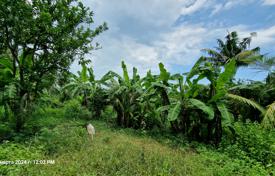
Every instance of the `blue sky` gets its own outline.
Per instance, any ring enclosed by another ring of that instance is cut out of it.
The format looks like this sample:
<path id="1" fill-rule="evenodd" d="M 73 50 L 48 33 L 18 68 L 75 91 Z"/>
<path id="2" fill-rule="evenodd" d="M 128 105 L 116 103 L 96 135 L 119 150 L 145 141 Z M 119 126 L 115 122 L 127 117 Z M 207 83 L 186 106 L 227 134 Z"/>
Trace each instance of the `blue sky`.
<path id="1" fill-rule="evenodd" d="M 257 32 L 257 37 L 253 38 L 251 47 L 260 46 L 263 54 L 267 54 L 270 56 L 275 56 L 275 0 L 230 0 L 226 1 L 222 0 L 121 0 L 83 0 L 83 3 L 91 8 L 94 12 L 95 25 L 100 24 L 104 21 L 108 23 L 109 30 L 103 33 L 95 40 L 101 44 L 102 49 L 92 52 L 91 56 L 95 73 L 98 78 L 111 69 L 121 74 L 120 61 L 124 60 L 130 69 L 134 66 L 138 68 L 140 74 L 144 75 L 147 70 L 151 69 L 153 73 L 158 73 L 158 63 L 163 62 L 167 69 L 171 72 L 185 72 L 189 70 L 194 62 L 202 55 L 201 49 L 206 48 L 212 48 L 216 46 L 216 39 L 220 38 L 224 38 L 228 31 L 237 31 L 241 37 L 246 37 L 252 32 Z M 237 74 L 237 78 L 260 80 L 264 78 L 267 73 L 248 69 L 240 69 Z M 71 70 L 76 71 L 80 67 L 74 64 Z"/>

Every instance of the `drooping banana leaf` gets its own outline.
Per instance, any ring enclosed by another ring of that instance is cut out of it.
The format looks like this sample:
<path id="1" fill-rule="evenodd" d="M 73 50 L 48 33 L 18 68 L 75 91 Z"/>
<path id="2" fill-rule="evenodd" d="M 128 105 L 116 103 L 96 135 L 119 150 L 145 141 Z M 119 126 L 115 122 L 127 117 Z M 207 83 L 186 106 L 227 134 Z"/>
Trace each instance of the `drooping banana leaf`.
<path id="1" fill-rule="evenodd" d="M 233 122 L 234 118 L 233 119 L 233 114 L 229 112 L 228 108 L 224 105 L 226 104 L 221 103 L 217 103 L 217 107 L 221 114 L 222 118 L 222 123 L 225 125 L 229 125 Z"/>
<path id="2" fill-rule="evenodd" d="M 181 109 L 181 103 L 182 102 L 178 101 L 175 106 L 170 109 L 168 113 L 168 121 L 175 121 L 178 117 L 180 113 Z"/>
<path id="3" fill-rule="evenodd" d="M 208 120 L 212 120 L 214 117 L 214 111 L 212 107 L 207 105 L 203 102 L 199 100 L 195 99 L 189 99 L 190 104 L 198 109 L 202 110 L 202 111 L 208 115 L 207 118 Z"/>

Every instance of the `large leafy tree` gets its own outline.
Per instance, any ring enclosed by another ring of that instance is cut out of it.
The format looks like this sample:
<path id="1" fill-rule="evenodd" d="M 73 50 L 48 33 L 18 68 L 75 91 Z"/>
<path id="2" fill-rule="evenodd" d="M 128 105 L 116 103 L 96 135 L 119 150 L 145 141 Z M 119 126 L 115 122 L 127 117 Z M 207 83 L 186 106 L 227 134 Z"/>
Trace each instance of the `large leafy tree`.
<path id="1" fill-rule="evenodd" d="M 13 1 L 5 0 L 0 0 L 0 52 L 8 55 L 12 66 L 10 67 L 12 74 L 12 79 L 17 82 L 17 94 L 19 98 L 25 95 L 30 96 L 37 96 L 42 89 L 52 85 L 55 79 L 55 75 L 68 70 L 71 63 L 78 59 L 81 62 L 85 62 L 84 56 L 99 45 L 93 43 L 94 38 L 108 28 L 105 23 L 97 27 L 92 30 L 90 25 L 93 23 L 93 12 L 77 0 L 34 0 L 30 1 L 22 0 Z M 22 124 L 18 122 L 17 127 L 18 131 Z M 18 106 L 15 106 L 14 111 L 16 111 Z"/>

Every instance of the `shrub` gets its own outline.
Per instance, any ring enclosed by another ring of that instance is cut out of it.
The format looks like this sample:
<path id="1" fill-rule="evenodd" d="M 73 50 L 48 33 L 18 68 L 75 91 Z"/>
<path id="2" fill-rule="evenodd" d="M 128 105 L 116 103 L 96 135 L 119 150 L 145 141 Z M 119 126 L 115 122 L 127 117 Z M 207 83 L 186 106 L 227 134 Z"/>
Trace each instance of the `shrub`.
<path id="1" fill-rule="evenodd" d="M 14 131 L 7 122 L 2 122 L 0 125 L 0 141 L 7 139 L 9 139 L 14 133 Z"/>
<path id="2" fill-rule="evenodd" d="M 70 100 L 66 102 L 65 101 L 64 107 L 65 115 L 64 113 L 65 118 L 72 119 L 81 119 L 88 120 L 92 118 L 92 115 L 90 111 L 86 108 L 82 106 L 81 105 L 79 101 L 75 99 L 71 100 Z"/>
<path id="3" fill-rule="evenodd" d="M 214 149 L 209 148 L 205 149 L 198 149 L 201 155 L 197 155 L 197 161 L 200 161 L 204 163 L 202 164 L 212 170 L 214 176 L 235 175 L 242 176 L 240 175 L 246 176 L 244 175 L 255 176 L 264 176 L 268 175 L 268 171 L 266 170 L 262 164 L 249 159 L 249 158 L 245 159 L 237 158 L 232 158 L 229 153 L 223 152 L 219 152 Z"/>
<path id="4" fill-rule="evenodd" d="M 48 107 L 42 108 L 40 107 L 36 107 L 33 112 L 29 115 L 24 127 L 24 133 L 30 135 L 40 131 L 41 129 L 46 127 L 48 128 L 52 128 L 63 121 L 64 121 L 64 109 L 60 108 L 54 108 Z"/>
<path id="5" fill-rule="evenodd" d="M 51 155 L 56 154 L 60 154 L 65 151 L 66 152 L 71 152 L 75 150 L 78 150 L 83 143 L 85 139 L 84 137 L 86 134 L 86 129 L 82 127 L 79 123 L 73 122 L 66 122 L 68 123 L 63 123 L 59 125 L 52 129 L 46 128 L 42 128 L 40 132 L 36 138 L 35 137 L 34 143 L 38 145 L 42 145 L 46 153 L 47 154 Z"/>
<path id="6" fill-rule="evenodd" d="M 11 161 L 15 162 L 19 160 L 25 160 L 30 161 L 34 160 L 43 159 L 43 155 L 40 149 L 36 147 L 30 146 L 26 146 L 21 144 L 8 142 L 6 142 L 0 145 L 0 161 Z M 10 164 L 4 165 L 6 164 L 1 164 L 0 167 L 0 175 L 20 175 L 20 172 L 24 169 L 22 168 L 31 167 L 27 164 Z"/>
<path id="7" fill-rule="evenodd" d="M 109 105 L 110 106 L 106 106 L 104 110 L 103 112 L 102 110 L 101 118 L 109 122 L 115 122 L 116 118 L 116 113 L 113 108 L 113 107 Z"/>
<path id="8" fill-rule="evenodd" d="M 236 122 L 234 125 L 236 132 L 236 137 L 234 142 L 230 144 L 229 141 L 224 140 L 222 144 L 222 148 L 219 149 L 223 151 L 224 151 L 230 155 L 231 157 L 238 158 L 246 160 L 251 159 L 261 163 L 262 164 L 268 167 L 275 167 L 274 162 L 275 164 L 275 130 L 268 131 L 263 129 L 256 123 L 246 123 L 244 124 L 240 122 Z"/>

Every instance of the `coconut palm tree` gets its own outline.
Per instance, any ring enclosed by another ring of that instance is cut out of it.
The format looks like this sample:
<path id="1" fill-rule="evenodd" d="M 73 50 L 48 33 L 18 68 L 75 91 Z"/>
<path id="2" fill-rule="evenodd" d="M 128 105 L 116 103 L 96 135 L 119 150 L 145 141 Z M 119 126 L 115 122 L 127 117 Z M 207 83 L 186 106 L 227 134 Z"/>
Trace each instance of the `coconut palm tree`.
<path id="1" fill-rule="evenodd" d="M 210 49 L 202 49 L 210 56 L 206 57 L 207 61 L 214 63 L 214 65 L 219 66 L 223 66 L 227 63 L 233 59 L 237 62 L 236 63 L 237 68 L 243 66 L 247 66 L 257 62 L 258 61 L 262 60 L 263 56 L 261 55 L 260 54 L 260 48 L 258 47 L 252 48 L 254 49 L 249 49 L 250 44 L 252 40 L 252 36 L 253 37 L 257 36 L 255 32 L 251 33 L 249 37 L 246 37 L 240 40 L 238 36 L 237 32 L 234 31 L 229 33 L 228 34 L 225 38 L 226 40 L 224 41 L 220 39 L 217 40 L 217 45 L 216 50 Z"/>

